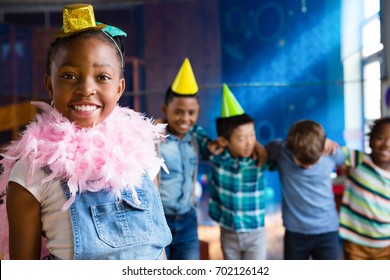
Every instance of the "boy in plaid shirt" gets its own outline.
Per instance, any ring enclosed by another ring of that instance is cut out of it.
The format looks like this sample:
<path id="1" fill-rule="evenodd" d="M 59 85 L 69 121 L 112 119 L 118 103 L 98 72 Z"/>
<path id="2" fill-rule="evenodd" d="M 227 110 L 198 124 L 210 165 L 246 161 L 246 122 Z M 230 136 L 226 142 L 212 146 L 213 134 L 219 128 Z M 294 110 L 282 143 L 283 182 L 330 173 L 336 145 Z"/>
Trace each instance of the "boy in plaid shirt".
<path id="1" fill-rule="evenodd" d="M 226 149 L 223 153 L 211 156 L 210 188 L 209 214 L 212 219 L 219 223 L 221 230 L 221 242 L 224 259 L 231 260 L 244 259 L 242 260 L 266 259 L 266 232 L 264 227 L 265 201 L 263 173 L 267 167 L 267 163 L 261 167 L 257 166 L 257 162 L 251 157 L 256 144 L 254 121 L 250 116 L 245 113 L 226 85 L 223 88 L 222 116 L 216 120 L 218 143 Z"/>

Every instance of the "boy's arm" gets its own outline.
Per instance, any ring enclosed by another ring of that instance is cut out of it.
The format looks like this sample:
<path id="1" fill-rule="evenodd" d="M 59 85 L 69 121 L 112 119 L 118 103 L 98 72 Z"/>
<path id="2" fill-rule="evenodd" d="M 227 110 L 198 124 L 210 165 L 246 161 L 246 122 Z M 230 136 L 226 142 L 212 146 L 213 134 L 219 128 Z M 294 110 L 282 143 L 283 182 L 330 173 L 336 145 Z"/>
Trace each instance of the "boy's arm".
<path id="1" fill-rule="evenodd" d="M 208 136 L 205 131 L 202 127 L 198 125 L 194 125 L 192 129 L 192 134 L 197 143 L 199 150 L 200 158 L 204 160 L 208 160 L 211 154 L 218 154 L 222 152 L 223 151 L 217 142 L 218 141 L 212 141 Z"/>
<path id="2" fill-rule="evenodd" d="M 327 155 L 331 154 L 335 154 L 337 149 L 340 148 L 339 144 L 337 142 L 333 141 L 328 138 L 327 137 L 325 141 L 323 155 L 327 156 Z"/>
<path id="3" fill-rule="evenodd" d="M 268 159 L 275 161 L 278 161 L 281 151 L 282 147 L 284 141 L 280 139 L 276 139 L 278 140 L 273 140 L 267 143 L 265 146 L 266 152 L 267 150 Z"/>
<path id="4" fill-rule="evenodd" d="M 254 149 L 253 156 L 252 154 L 253 159 L 258 160 L 258 162 L 257 166 L 261 166 L 267 161 L 269 157 L 268 152 L 265 147 L 258 142 L 256 142 Z"/>
<path id="5" fill-rule="evenodd" d="M 347 167 L 354 168 L 355 168 L 362 163 L 363 163 L 364 159 L 364 153 L 360 151 L 350 149 L 346 147 L 342 147 L 341 149 L 343 152 L 346 158 L 344 163 Z"/>
<path id="6" fill-rule="evenodd" d="M 327 138 L 325 142 L 324 150 L 323 154 L 326 156 L 328 155 L 332 155 L 336 156 L 337 162 L 337 166 L 344 166 L 348 168 L 354 168 L 362 163 L 364 159 L 364 153 L 360 151 L 350 149 L 346 146 L 340 147 L 339 144 Z M 340 159 L 342 156 L 342 160 Z M 342 161 L 342 163 L 339 162 Z"/>
<path id="7" fill-rule="evenodd" d="M 255 149 L 258 149 L 261 154 L 260 159 L 260 165 L 264 171 L 265 170 L 274 171 L 278 169 L 278 162 L 284 141 L 281 139 L 277 139 L 269 142 L 264 146 L 262 146 L 262 148 L 258 147 Z"/>

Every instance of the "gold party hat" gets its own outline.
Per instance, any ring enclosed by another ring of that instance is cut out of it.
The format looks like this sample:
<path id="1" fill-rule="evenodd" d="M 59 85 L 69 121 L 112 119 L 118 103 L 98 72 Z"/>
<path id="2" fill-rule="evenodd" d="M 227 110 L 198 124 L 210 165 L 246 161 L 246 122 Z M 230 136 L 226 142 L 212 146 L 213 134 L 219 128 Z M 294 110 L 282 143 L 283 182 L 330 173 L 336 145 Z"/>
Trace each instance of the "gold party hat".
<path id="1" fill-rule="evenodd" d="M 107 26 L 104 24 L 96 24 L 94 13 L 92 5 L 86 4 L 71 4 L 73 5 L 68 5 L 63 8 L 63 26 L 61 30 L 56 34 L 55 38 L 61 38 L 70 36 L 83 31 L 90 30 L 101 30 Z"/>

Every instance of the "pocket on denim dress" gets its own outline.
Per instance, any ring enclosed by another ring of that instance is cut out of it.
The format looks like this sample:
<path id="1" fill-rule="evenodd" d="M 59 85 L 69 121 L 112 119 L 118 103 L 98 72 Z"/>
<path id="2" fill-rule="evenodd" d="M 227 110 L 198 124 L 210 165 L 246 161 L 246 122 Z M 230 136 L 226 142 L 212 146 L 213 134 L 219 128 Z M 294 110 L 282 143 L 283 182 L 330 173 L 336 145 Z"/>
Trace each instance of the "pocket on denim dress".
<path id="1" fill-rule="evenodd" d="M 123 191 L 121 200 L 111 203 L 91 206 L 91 212 L 93 220 L 99 239 L 113 247 L 121 247 L 150 241 L 152 230 L 152 219 L 150 211 L 150 203 L 147 194 L 144 190 L 138 188 L 137 191 L 138 197 L 141 202 L 140 206 L 134 202 L 130 191 Z"/>
<path id="2" fill-rule="evenodd" d="M 198 162 L 197 157 L 191 157 L 190 159 L 189 157 L 189 162 L 192 168 L 192 170 L 196 170 L 194 169 L 197 168 L 197 164 Z"/>

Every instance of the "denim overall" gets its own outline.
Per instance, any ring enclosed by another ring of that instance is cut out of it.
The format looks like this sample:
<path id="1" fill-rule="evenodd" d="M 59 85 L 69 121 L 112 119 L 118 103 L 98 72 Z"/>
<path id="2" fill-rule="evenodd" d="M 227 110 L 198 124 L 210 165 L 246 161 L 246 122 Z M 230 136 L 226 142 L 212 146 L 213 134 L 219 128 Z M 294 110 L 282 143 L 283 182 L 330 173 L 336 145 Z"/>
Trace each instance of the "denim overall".
<path id="1" fill-rule="evenodd" d="M 169 229 L 167 225 L 158 191 L 148 176 L 143 176 L 143 182 L 141 187 L 135 187 L 141 204 L 139 205 L 133 201 L 131 190 L 126 190 L 122 191 L 122 198 L 119 199 L 103 190 L 96 192 L 91 192 L 87 191 L 76 195 L 75 200 L 69 208 L 73 232 L 74 242 L 74 259 L 78 260 L 83 259 L 88 259 L 97 260 L 101 259 L 126 260 L 138 260 L 142 259 L 149 260 L 162 258 L 165 247 L 170 244 L 172 237 Z M 68 199 L 70 195 L 69 189 L 66 182 L 62 180 L 61 185 Z"/>

